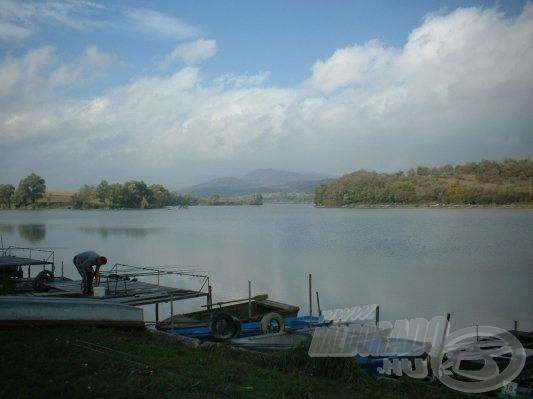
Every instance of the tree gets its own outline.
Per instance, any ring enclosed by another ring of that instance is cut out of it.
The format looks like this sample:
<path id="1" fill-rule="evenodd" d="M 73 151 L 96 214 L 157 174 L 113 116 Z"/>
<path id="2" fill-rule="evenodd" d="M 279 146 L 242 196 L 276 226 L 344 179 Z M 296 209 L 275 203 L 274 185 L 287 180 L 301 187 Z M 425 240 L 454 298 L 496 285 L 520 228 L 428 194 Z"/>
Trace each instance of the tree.
<path id="1" fill-rule="evenodd" d="M 163 186 L 159 184 L 155 184 L 148 187 L 151 192 L 151 197 L 154 201 L 149 205 L 154 208 L 160 208 L 164 206 L 170 205 L 171 199 L 170 201 L 171 196 L 168 190 Z"/>
<path id="2" fill-rule="evenodd" d="M 123 207 L 128 208 L 143 208 L 151 202 L 151 193 L 148 188 L 146 184 L 142 181 L 136 181 L 132 180 L 127 182 L 123 186 Z"/>
<path id="3" fill-rule="evenodd" d="M 104 205 L 109 198 L 110 196 L 110 190 L 111 192 L 110 186 L 106 180 L 102 180 L 99 185 L 95 188 L 95 192 L 96 196 Z"/>
<path id="4" fill-rule="evenodd" d="M 77 193 L 73 195 L 71 199 L 71 203 L 74 208 L 81 209 L 85 209 L 93 207 L 94 186 L 84 185 Z"/>
<path id="5" fill-rule="evenodd" d="M 33 173 L 28 176 L 20 181 L 15 194 L 16 207 L 31 205 L 33 207 L 35 207 L 35 202 L 39 199 L 43 197 L 46 190 L 45 180 L 41 177 Z"/>
<path id="6" fill-rule="evenodd" d="M 15 188 L 13 185 L 9 184 L 0 184 L 0 208 L 10 208 L 13 200 L 13 197 L 15 192 Z"/>
<path id="7" fill-rule="evenodd" d="M 263 205 L 263 198 L 261 194 L 259 193 L 255 193 L 257 194 L 252 195 L 249 202 L 249 205 Z"/>
<path id="8" fill-rule="evenodd" d="M 216 194 L 211 194 L 207 201 L 208 206 L 209 205 L 219 205 L 221 204 L 220 199 L 220 195 Z"/>
<path id="9" fill-rule="evenodd" d="M 119 208 L 123 207 L 123 192 L 122 185 L 119 183 L 114 183 L 109 186 L 109 194 L 110 206 L 113 208 Z"/>

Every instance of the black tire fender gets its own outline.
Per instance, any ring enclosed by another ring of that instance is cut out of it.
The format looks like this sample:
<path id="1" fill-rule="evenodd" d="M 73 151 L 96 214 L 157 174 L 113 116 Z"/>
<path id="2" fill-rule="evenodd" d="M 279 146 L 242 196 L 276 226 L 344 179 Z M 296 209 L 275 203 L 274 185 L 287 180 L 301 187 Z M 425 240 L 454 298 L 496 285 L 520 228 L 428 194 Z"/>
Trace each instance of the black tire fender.
<path id="1" fill-rule="evenodd" d="M 46 292 L 50 290 L 50 287 L 46 286 L 45 283 L 52 282 L 54 281 L 54 276 L 52 272 L 48 270 L 42 270 L 42 271 L 38 273 L 36 277 L 34 279 L 32 285 L 33 285 L 33 289 L 38 292 Z"/>
<path id="2" fill-rule="evenodd" d="M 271 312 L 263 316 L 261 320 L 261 330 L 263 334 L 266 334 L 276 332 L 283 332 L 285 328 L 285 323 L 283 318 L 280 314 L 275 312 Z"/>
<path id="3" fill-rule="evenodd" d="M 209 330 L 212 337 L 217 341 L 224 341 L 228 340 L 232 338 L 235 332 L 235 323 L 233 318 L 231 315 L 224 313 L 216 313 L 212 318 L 209 324 Z"/>
<path id="4" fill-rule="evenodd" d="M 236 338 L 239 337 L 242 331 L 242 324 L 241 320 L 234 316 L 233 315 L 234 328 L 234 332 L 232 338 Z"/>

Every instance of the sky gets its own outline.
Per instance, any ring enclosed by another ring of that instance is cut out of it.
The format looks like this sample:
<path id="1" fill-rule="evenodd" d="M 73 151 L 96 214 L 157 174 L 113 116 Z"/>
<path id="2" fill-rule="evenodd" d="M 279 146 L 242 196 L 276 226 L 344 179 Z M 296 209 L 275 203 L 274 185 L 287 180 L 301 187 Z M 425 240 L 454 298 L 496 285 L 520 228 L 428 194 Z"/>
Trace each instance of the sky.
<path id="1" fill-rule="evenodd" d="M 48 189 L 77 189 L 102 182 L 119 183 L 135 180 L 176 190 L 219 177 L 240 177 L 256 169 L 277 169 L 298 172 L 318 172 L 335 178 L 360 169 L 389 173 L 412 168 L 493 160 L 533 158 L 533 3 L 528 1 L 438 0 L 268 0 L 93 1 L 87 0 L 42 1 L 0 0 L 0 184 L 14 184 L 34 172 L 45 179 Z"/>

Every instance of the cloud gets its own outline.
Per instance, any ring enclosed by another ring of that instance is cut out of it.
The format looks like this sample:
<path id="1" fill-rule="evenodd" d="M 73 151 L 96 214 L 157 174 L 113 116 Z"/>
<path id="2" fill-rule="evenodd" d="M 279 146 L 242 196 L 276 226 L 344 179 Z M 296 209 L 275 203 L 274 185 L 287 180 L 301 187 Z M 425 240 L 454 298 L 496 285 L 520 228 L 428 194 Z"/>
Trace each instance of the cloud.
<path id="1" fill-rule="evenodd" d="M 312 74 L 307 83 L 311 86 L 315 87 L 326 93 L 330 93 L 340 88 L 354 86 L 358 86 L 365 90 L 377 84 L 381 86 L 392 83 L 391 82 L 387 72 L 390 68 L 390 64 L 398 52 L 392 48 L 386 48 L 378 40 L 373 40 L 362 46 L 357 45 L 338 50 L 326 61 L 319 61 L 314 64 L 312 68 Z"/>
<path id="2" fill-rule="evenodd" d="M 115 59 L 113 55 L 101 51 L 95 46 L 89 46 L 79 58 L 67 63 L 61 64 L 61 59 L 57 54 L 56 49 L 50 45 L 30 51 L 20 58 L 6 55 L 0 64 L 0 100 L 7 106 L 6 98 L 15 99 L 19 102 L 28 101 L 35 102 L 51 95 L 54 89 L 62 87 L 70 87 L 89 82 L 94 79 L 102 76 Z"/>
<path id="3" fill-rule="evenodd" d="M 146 32 L 155 35 L 177 39 L 185 39 L 199 35 L 198 29 L 179 19 L 159 12 L 148 9 L 130 9 L 125 14 L 128 19 L 137 27 L 141 28 Z"/>
<path id="4" fill-rule="evenodd" d="M 4 1 L 0 2 L 0 40 L 8 41 L 15 40 L 17 41 L 25 39 L 32 35 L 32 30 L 30 26 L 26 26 L 28 21 L 35 12 L 31 6 L 8 0 Z"/>
<path id="5" fill-rule="evenodd" d="M 139 179 L 173 188 L 196 182 L 205 176 L 238 174 L 260 167 L 273 167 L 341 174 L 362 168 L 384 171 L 407 169 L 420 164 L 439 165 L 477 160 L 532 156 L 533 96 L 533 5 L 527 5 L 519 18 L 509 19 L 496 9 L 468 8 L 445 14 L 431 14 L 407 37 L 404 47 L 392 47 L 376 40 L 335 50 L 329 58 L 315 62 L 307 79 L 297 86 L 280 88 L 266 86 L 269 72 L 226 74 L 207 79 L 198 65 L 192 63 L 168 75 L 145 75 L 87 100 L 63 97 L 60 90 L 82 82 L 85 74 L 113 66 L 113 57 L 91 46 L 74 61 L 63 64 L 53 47 L 41 47 L 20 56 L 6 55 L 0 62 L 0 165 L 6 176 L 15 174 L 14 165 L 34 166 L 53 188 L 52 178 L 76 188 L 105 179 L 112 181 Z M 188 47 L 177 47 L 174 56 L 197 61 L 211 57 L 216 51 L 216 42 L 200 39 Z M 76 167 L 80 159 L 91 159 L 91 168 Z"/>
<path id="6" fill-rule="evenodd" d="M 0 64 L 0 99 L 3 99 L 2 104 L 7 104 L 4 99 L 17 97 L 20 98 L 27 96 L 39 95 L 43 91 L 42 87 L 46 79 L 42 74 L 56 62 L 55 57 L 55 49 L 50 46 L 45 46 L 28 52 L 22 58 L 16 58 L 8 54 L 4 58 Z"/>
<path id="7" fill-rule="evenodd" d="M 166 67 L 176 60 L 179 60 L 188 65 L 193 65 L 199 62 L 204 61 L 214 56 L 217 51 L 217 46 L 215 40 L 198 39 L 197 40 L 179 45 L 166 57 L 162 64 L 163 67 Z"/>
<path id="8" fill-rule="evenodd" d="M 10 41 L 13 40 L 17 41 L 25 39 L 32 34 L 31 30 L 26 28 L 22 27 L 9 23 L 0 21 L 0 40 Z"/>
<path id="9" fill-rule="evenodd" d="M 230 87 L 239 88 L 250 86 L 258 86 L 264 84 L 268 80 L 270 76 L 270 72 L 261 72 L 263 73 L 253 74 L 254 75 L 246 74 L 241 75 L 229 74 L 221 75 L 214 80 L 214 83 L 217 87 L 218 85 Z"/>
<path id="10" fill-rule="evenodd" d="M 63 65 L 54 71 L 50 77 L 49 82 L 52 87 L 69 86 L 86 83 L 105 75 L 106 71 L 113 62 L 116 57 L 110 54 L 100 51 L 96 46 L 92 45 L 87 47 L 83 55 L 72 63 Z"/>
<path id="11" fill-rule="evenodd" d="M 88 1 L 78 1 L 58 2 L 54 1 L 32 2 L 18 2 L 10 0 L 2 0 L 0 3 L 0 39 L 5 41 L 14 40 L 20 41 L 28 38 L 38 32 L 41 25 L 67 27 L 71 29 L 79 30 L 90 29 L 102 25 L 102 23 L 91 18 L 105 10 L 105 7 L 96 3 Z"/>

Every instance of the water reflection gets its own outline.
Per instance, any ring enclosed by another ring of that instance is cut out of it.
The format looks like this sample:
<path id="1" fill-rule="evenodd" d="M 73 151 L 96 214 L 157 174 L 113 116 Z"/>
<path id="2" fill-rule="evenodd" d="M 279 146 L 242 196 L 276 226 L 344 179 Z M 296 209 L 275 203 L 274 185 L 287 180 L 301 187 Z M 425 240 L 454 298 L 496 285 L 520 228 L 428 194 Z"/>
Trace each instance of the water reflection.
<path id="1" fill-rule="evenodd" d="M 18 226 L 18 230 L 20 237 L 32 243 L 36 243 L 43 240 L 46 235 L 46 228 L 45 224 L 22 224 Z"/>
<path id="2" fill-rule="evenodd" d="M 14 230 L 15 230 L 15 226 L 13 225 L 0 225 L 0 234 L 13 234 Z"/>
<path id="3" fill-rule="evenodd" d="M 79 230 L 83 233 L 87 235 L 98 235 L 103 238 L 106 238 L 110 236 L 123 236 L 129 238 L 144 238 L 147 234 L 152 233 L 163 233 L 164 229 L 162 228 L 153 228 L 131 227 L 88 227 L 80 227 Z"/>

